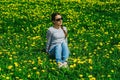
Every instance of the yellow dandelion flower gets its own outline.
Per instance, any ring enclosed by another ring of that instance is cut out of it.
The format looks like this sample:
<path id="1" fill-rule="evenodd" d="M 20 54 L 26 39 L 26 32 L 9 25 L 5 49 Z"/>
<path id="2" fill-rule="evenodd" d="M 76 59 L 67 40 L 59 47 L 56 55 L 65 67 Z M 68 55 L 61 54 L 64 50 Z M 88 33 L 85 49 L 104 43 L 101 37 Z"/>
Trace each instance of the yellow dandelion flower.
<path id="1" fill-rule="evenodd" d="M 75 55 L 75 53 L 72 54 Z"/>
<path id="2" fill-rule="evenodd" d="M 6 52 L 6 54 L 10 55 L 10 52 Z"/>
<path id="3" fill-rule="evenodd" d="M 28 48 L 28 46 L 26 46 L 25 49 L 26 51 Z"/>
<path id="4" fill-rule="evenodd" d="M 114 48 L 111 48 L 112 51 L 114 51 Z"/>
<path id="5" fill-rule="evenodd" d="M 11 78 L 7 76 L 6 79 L 7 80 L 9 80 Z"/>
<path id="6" fill-rule="evenodd" d="M 92 59 L 88 59 L 88 63 L 92 64 Z"/>
<path id="7" fill-rule="evenodd" d="M 74 67 L 76 67 L 76 64 L 73 64 Z"/>
<path id="8" fill-rule="evenodd" d="M 92 66 L 89 67 L 92 71 L 93 67 Z"/>
<path id="9" fill-rule="evenodd" d="M 113 39 L 113 37 L 110 37 L 110 39 Z"/>
<path id="10" fill-rule="evenodd" d="M 25 32 L 24 28 L 22 28 L 22 32 L 23 30 Z"/>
<path id="11" fill-rule="evenodd" d="M 36 43 L 34 41 L 31 45 L 31 46 L 35 46 Z"/>
<path id="12" fill-rule="evenodd" d="M 104 43 L 100 42 L 100 46 L 103 46 L 103 44 Z"/>
<path id="13" fill-rule="evenodd" d="M 18 71 L 22 71 L 22 69 L 18 69 Z"/>
<path id="14" fill-rule="evenodd" d="M 120 44 L 116 45 L 115 45 L 119 50 L 120 48 Z"/>
<path id="15" fill-rule="evenodd" d="M 100 46 L 97 46 L 97 49 L 100 50 L 101 49 Z"/>
<path id="16" fill-rule="evenodd" d="M 19 45 L 15 45 L 16 48 L 20 48 L 22 46 Z"/>
<path id="17" fill-rule="evenodd" d="M 9 64 L 8 69 L 12 69 L 13 67 L 14 66 L 10 65 Z"/>
<path id="18" fill-rule="evenodd" d="M 73 61 L 74 63 L 78 61 L 79 60 L 75 59 Z"/>
<path id="19" fill-rule="evenodd" d="M 56 61 L 52 61 L 54 62 L 52 63 L 56 65 L 57 64 Z"/>
<path id="20" fill-rule="evenodd" d="M 38 60 L 40 60 L 40 57 L 37 57 Z"/>
<path id="21" fill-rule="evenodd" d="M 40 70 L 43 72 L 45 72 L 45 70 Z"/>
<path id="22" fill-rule="evenodd" d="M 67 45 L 70 47 L 72 47 L 73 46 L 71 42 L 70 44 Z"/>
<path id="23" fill-rule="evenodd" d="M 10 75 L 13 75 L 15 73 L 11 72 Z"/>
<path id="24" fill-rule="evenodd" d="M 81 0 L 77 0 L 79 4 L 81 1 Z"/>
<path id="25" fill-rule="evenodd" d="M 89 55 L 92 55 L 92 53 L 89 53 Z"/>
<path id="26" fill-rule="evenodd" d="M 40 60 L 38 60 L 38 64 L 41 65 L 42 63 L 42 61 Z"/>
<path id="27" fill-rule="evenodd" d="M 15 50 L 14 52 L 13 50 L 12 54 L 16 54 Z"/>
<path id="28" fill-rule="evenodd" d="M 39 75 L 41 73 L 38 71 L 36 71 L 36 74 Z"/>
<path id="29" fill-rule="evenodd" d="M 78 64 L 84 64 L 84 61 L 78 61 Z"/>
<path id="30" fill-rule="evenodd" d="M 106 58 L 109 58 L 109 54 L 107 54 L 103 56 Z"/>
<path id="31" fill-rule="evenodd" d="M 40 36 L 36 36 L 32 38 L 33 40 L 42 38 Z"/>
<path id="32" fill-rule="evenodd" d="M 55 70 L 55 68 L 52 68 L 52 70 Z"/>
<path id="33" fill-rule="evenodd" d="M 83 76 L 84 75 L 80 74 L 79 77 L 82 78 Z"/>
<path id="34" fill-rule="evenodd" d="M 14 77 L 17 79 L 19 79 L 19 77 Z"/>
<path id="35" fill-rule="evenodd" d="M 108 74 L 107 77 L 111 78 L 110 77 L 112 76 Z"/>
<path id="36" fill-rule="evenodd" d="M 0 36 L 0 40 L 1 39 L 4 37 Z"/>
<path id="37" fill-rule="evenodd" d="M 112 54 L 112 51 L 110 49 L 109 53 Z"/>
<path id="38" fill-rule="evenodd" d="M 73 68 L 73 65 L 70 65 L 70 68 Z"/>
<path id="39" fill-rule="evenodd" d="M 0 68 L 0 72 L 2 69 L 3 68 Z"/>
<path id="40" fill-rule="evenodd" d="M 101 77 L 105 77 L 105 75 L 101 75 Z"/>
<path id="41" fill-rule="evenodd" d="M 33 64 L 36 62 L 32 61 L 32 65 Z"/>
<path id="42" fill-rule="evenodd" d="M 2 53 L 3 52 L 0 52 L 0 56 Z"/>
<path id="43" fill-rule="evenodd" d="M 75 68 L 76 66 L 76 64 L 72 64 L 74 65 L 70 65 L 70 68 Z"/>
<path id="44" fill-rule="evenodd" d="M 33 67 L 34 70 L 38 69 L 36 68 L 38 67 Z"/>
<path id="45" fill-rule="evenodd" d="M 31 76 L 32 75 L 28 74 L 27 77 L 30 78 Z"/>
<path id="46" fill-rule="evenodd" d="M 87 77 L 91 78 L 94 76 L 90 75 Z"/>
<path id="47" fill-rule="evenodd" d="M 14 65 L 17 67 L 20 65 L 16 62 L 14 62 Z"/>
<path id="48" fill-rule="evenodd" d="M 108 32 L 103 33 L 107 35 L 108 35 Z"/>
<path id="49" fill-rule="evenodd" d="M 114 70 L 111 70 L 111 72 L 114 72 Z"/>
<path id="50" fill-rule="evenodd" d="M 96 78 L 95 77 L 91 77 L 90 80 L 96 80 Z"/>
<path id="51" fill-rule="evenodd" d="M 30 38 L 32 36 L 27 36 L 27 38 Z"/>

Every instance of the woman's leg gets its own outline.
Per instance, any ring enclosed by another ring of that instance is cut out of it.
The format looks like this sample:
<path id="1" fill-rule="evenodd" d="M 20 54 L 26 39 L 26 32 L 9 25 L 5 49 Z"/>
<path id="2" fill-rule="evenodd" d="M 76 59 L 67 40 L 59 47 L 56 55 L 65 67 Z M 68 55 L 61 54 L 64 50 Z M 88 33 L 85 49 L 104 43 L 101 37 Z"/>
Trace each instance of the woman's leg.
<path id="1" fill-rule="evenodd" d="M 61 44 L 57 44 L 59 45 L 56 45 L 55 50 L 55 54 L 56 62 L 59 63 L 60 62 L 61 64 L 62 60 L 62 55 L 61 57 L 62 53 L 62 49 Z"/>
<path id="2" fill-rule="evenodd" d="M 70 51 L 69 50 L 67 43 L 63 42 L 61 46 L 62 46 L 62 52 L 63 58 L 63 62 L 67 61 L 67 60 L 69 56 Z"/>

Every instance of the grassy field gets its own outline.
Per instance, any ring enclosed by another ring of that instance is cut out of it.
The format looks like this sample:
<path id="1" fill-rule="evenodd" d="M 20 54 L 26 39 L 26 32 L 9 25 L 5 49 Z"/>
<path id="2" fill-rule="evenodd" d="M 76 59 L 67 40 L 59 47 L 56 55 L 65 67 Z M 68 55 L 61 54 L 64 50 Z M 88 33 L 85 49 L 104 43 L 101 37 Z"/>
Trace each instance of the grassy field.
<path id="1" fill-rule="evenodd" d="M 113 0 L 107 1 L 109 0 L 80 0 L 73 0 L 69 1 L 69 0 L 60 1 L 54 0 L 55 1 L 45 0 L 47 1 L 41 0 L 42 1 L 36 0 L 28 0 L 30 1 L 22 0 L 1 0 L 0 3 L 0 80 L 119 80 L 120 78 L 120 4 L 119 0 L 117 1 Z M 52 22 L 50 20 L 50 15 L 54 12 L 60 12 L 63 17 L 63 25 L 67 27 L 68 31 L 68 42 L 71 53 L 69 59 L 69 68 L 67 69 L 62 68 L 60 69 L 57 68 L 57 65 L 54 59 L 50 59 L 46 53 L 41 51 L 45 48 L 46 38 L 46 32 L 49 27 L 52 26 Z"/>

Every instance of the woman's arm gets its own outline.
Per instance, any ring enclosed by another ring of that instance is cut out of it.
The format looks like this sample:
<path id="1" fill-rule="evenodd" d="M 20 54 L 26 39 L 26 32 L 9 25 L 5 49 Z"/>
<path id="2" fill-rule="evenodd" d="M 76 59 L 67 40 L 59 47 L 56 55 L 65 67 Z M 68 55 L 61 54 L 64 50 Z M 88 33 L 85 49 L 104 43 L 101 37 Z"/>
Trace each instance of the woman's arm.
<path id="1" fill-rule="evenodd" d="M 63 27 L 63 28 L 68 35 L 68 33 L 67 28 L 65 27 Z M 66 36 L 65 41 L 68 45 L 68 40 Z"/>
<path id="2" fill-rule="evenodd" d="M 50 47 L 51 42 L 51 38 L 52 34 L 50 30 L 48 29 L 46 36 L 47 40 L 46 47 L 46 52 L 48 52 Z"/>

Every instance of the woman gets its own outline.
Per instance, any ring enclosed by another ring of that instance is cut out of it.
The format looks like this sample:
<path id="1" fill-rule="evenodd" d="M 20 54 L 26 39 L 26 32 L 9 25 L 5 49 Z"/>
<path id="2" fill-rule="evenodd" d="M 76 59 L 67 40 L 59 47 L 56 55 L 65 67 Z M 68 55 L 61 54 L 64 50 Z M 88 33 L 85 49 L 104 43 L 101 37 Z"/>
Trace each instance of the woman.
<path id="1" fill-rule="evenodd" d="M 54 13 L 51 15 L 51 19 L 53 23 L 53 27 L 52 25 L 48 30 L 46 35 L 47 39 L 46 52 L 50 54 L 50 55 L 54 55 L 59 68 L 62 67 L 67 67 L 68 65 L 67 64 L 67 60 L 69 56 L 69 51 L 67 43 L 67 31 L 66 27 L 63 27 L 62 24 L 62 19 L 63 19 L 61 15 L 59 14 L 61 13 Z"/>

